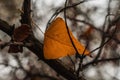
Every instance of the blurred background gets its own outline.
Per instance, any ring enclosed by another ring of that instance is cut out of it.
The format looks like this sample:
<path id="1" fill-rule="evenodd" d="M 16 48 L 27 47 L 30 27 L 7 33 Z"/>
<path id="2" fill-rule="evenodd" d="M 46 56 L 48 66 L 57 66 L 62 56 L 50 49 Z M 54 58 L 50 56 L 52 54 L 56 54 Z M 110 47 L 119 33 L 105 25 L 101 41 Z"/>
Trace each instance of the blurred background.
<path id="1" fill-rule="evenodd" d="M 86 80 L 120 80 L 120 70 L 119 61 L 118 57 L 120 57 L 120 44 L 119 46 L 120 40 L 120 22 L 114 23 L 118 25 L 116 25 L 110 27 L 109 26 L 115 18 L 116 19 L 119 15 L 120 17 L 120 0 L 84 0 L 69 0 L 68 6 L 83 1 L 82 3 L 77 6 L 73 6 L 72 8 L 67 9 L 67 22 L 69 27 L 72 31 L 74 35 L 80 42 L 86 46 L 87 43 L 88 45 L 87 49 L 88 48 L 90 51 L 94 51 L 90 54 L 94 57 L 86 57 L 83 62 L 84 66 L 84 70 L 82 71 L 83 75 Z M 9 46 L 8 46 L 3 49 L 0 50 L 0 80 L 66 80 L 47 65 L 47 64 L 40 60 L 38 62 L 37 58 L 38 60 L 37 56 L 26 48 L 25 47 L 23 53 L 13 54 L 7 53 Z M 65 0 L 31 0 L 32 10 L 32 14 L 31 18 L 34 23 L 37 24 L 44 33 L 49 20 L 56 11 L 56 10 L 64 8 Z M 0 0 L 0 19 L 1 19 L 7 22 L 11 25 L 15 24 L 17 28 L 20 24 L 19 20 L 21 19 L 20 15 L 22 10 L 21 10 L 23 2 L 23 0 Z M 71 56 L 71 58 L 75 64 L 74 66 L 68 57 L 61 58 L 60 60 L 67 65 L 71 66 L 72 69 L 75 66 L 75 70 L 76 69 L 80 66 L 79 65 L 80 60 L 75 58 L 75 56 Z M 35 26 L 34 25 L 33 30 L 35 36 L 39 41 L 43 43 L 44 38 L 44 34 Z M 6 41 L 10 41 L 10 37 L 5 33 L 0 30 L 0 42 Z M 118 27 L 116 33 L 113 35 L 115 39 L 111 39 L 108 43 L 96 50 L 95 49 L 99 47 L 104 42 L 109 39 L 112 34 L 113 31 L 114 33 L 115 26 L 117 26 Z M 100 59 L 101 61 L 90 63 L 91 61 L 95 59 L 97 54 L 100 54 L 98 60 Z M 59 12 L 58 16 L 64 18 L 64 14 L 63 11 Z M 111 58 L 118 58 L 108 61 L 104 61 L 105 59 L 109 59 Z M 107 35 L 109 36 L 104 36 Z"/>

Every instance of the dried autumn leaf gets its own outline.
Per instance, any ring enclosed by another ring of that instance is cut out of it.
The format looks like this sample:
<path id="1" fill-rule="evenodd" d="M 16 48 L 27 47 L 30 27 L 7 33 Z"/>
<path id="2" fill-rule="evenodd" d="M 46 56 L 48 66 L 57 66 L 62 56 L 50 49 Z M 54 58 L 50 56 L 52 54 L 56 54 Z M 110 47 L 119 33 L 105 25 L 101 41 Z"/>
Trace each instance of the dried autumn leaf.
<path id="1" fill-rule="evenodd" d="M 29 25 L 25 24 L 22 24 L 22 25 L 14 30 L 14 32 L 13 37 L 14 41 L 19 42 L 23 41 L 28 37 L 31 32 L 31 27 L 30 29 Z"/>
<path id="2" fill-rule="evenodd" d="M 94 28 L 90 27 L 79 37 L 86 39 L 90 39 L 91 37 L 91 32 L 94 30 L 92 29 Z"/>
<path id="3" fill-rule="evenodd" d="M 31 27 L 30 29 L 29 25 L 25 24 L 22 24 L 22 25 L 14 30 L 13 37 L 13 41 L 17 42 L 21 42 L 25 40 L 30 34 L 31 32 Z M 23 52 L 23 47 L 19 45 L 13 44 L 11 44 L 9 48 L 8 52 L 11 53 Z"/>
<path id="4" fill-rule="evenodd" d="M 55 21 L 54 20 L 46 31 L 45 33 L 44 44 L 43 50 L 44 52 L 44 57 L 47 59 L 55 59 L 69 55 L 72 55 L 76 53 L 76 52 L 71 42 L 69 35 L 68 35 L 65 23 L 62 18 L 58 17 Z M 75 38 L 70 30 L 68 31 L 70 31 L 70 35 L 73 41 L 73 42 L 75 45 L 79 53 L 79 54 L 83 54 L 83 53 L 85 49 L 85 47 L 76 39 Z M 86 50 L 84 54 L 84 55 L 88 55 L 90 54 L 89 51 Z"/>
<path id="5" fill-rule="evenodd" d="M 22 46 L 11 44 L 9 48 L 8 53 L 14 53 L 23 52 L 23 50 Z"/>
<path id="6" fill-rule="evenodd" d="M 85 31 L 84 35 L 89 36 L 90 34 L 93 30 L 93 29 L 94 28 L 90 27 Z"/>

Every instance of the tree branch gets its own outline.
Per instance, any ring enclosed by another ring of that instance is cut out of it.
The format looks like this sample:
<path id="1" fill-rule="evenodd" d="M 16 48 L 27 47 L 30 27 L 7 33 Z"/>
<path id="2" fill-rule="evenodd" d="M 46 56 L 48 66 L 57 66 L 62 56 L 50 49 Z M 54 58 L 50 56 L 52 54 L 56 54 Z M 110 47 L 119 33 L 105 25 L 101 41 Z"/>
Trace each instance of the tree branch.
<path id="1" fill-rule="evenodd" d="M 10 35 L 11 36 L 12 36 L 13 30 L 14 27 L 9 25 L 6 21 L 0 19 L 0 30 L 1 30 L 6 33 Z M 4 27 L 3 28 L 3 26 L 4 26 Z"/>
<path id="2" fill-rule="evenodd" d="M 88 63 L 83 65 L 83 67 L 84 69 L 91 65 L 96 64 L 102 62 L 115 61 L 120 60 L 120 57 L 115 57 L 117 58 L 113 58 L 101 59 L 94 61 Z"/>

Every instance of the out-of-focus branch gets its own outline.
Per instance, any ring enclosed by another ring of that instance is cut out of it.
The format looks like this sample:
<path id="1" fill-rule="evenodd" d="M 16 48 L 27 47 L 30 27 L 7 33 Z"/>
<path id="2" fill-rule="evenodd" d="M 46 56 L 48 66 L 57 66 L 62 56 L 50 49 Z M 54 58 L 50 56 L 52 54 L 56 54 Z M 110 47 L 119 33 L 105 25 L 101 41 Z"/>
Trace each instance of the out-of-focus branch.
<path id="1" fill-rule="evenodd" d="M 96 64 L 102 62 L 115 61 L 120 60 L 120 55 L 119 57 L 113 58 L 101 59 L 99 59 L 93 62 L 93 61 L 83 65 L 83 67 L 84 69 L 91 65 Z"/>
<path id="2" fill-rule="evenodd" d="M 21 12 L 21 21 L 20 19 L 21 24 L 27 24 L 31 26 L 31 0 L 24 0 L 22 8 L 23 12 L 22 14 Z"/>
<path id="3" fill-rule="evenodd" d="M 0 30 L 1 30 L 10 35 L 11 36 L 13 32 L 13 28 L 15 27 L 9 25 L 6 21 L 0 19 Z M 4 27 L 3 28 L 3 26 L 4 26 Z"/>
<path id="4" fill-rule="evenodd" d="M 109 38 L 111 37 L 112 37 L 112 36 L 108 34 L 102 30 L 98 28 L 97 28 L 92 24 L 91 23 L 84 20 L 83 20 L 72 18 L 68 16 L 67 17 L 67 18 L 74 21 L 83 23 L 91 27 L 97 31 L 105 35 L 103 36 Z M 109 26 L 113 26 L 120 20 L 120 16 L 119 16 L 109 24 Z M 115 37 L 111 38 L 117 43 L 120 44 L 120 41 L 116 38 Z"/>

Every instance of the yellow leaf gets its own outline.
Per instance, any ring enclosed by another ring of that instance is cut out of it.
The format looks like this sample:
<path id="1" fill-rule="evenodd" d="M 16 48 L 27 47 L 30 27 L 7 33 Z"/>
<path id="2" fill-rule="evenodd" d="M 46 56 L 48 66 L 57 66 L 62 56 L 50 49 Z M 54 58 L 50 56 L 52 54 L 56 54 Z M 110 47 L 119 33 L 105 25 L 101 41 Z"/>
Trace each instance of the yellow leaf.
<path id="1" fill-rule="evenodd" d="M 67 32 L 67 30 L 64 20 L 61 18 L 59 17 L 51 23 L 49 27 L 46 31 L 45 33 L 44 44 L 43 51 L 44 49 L 44 57 L 47 59 L 58 59 L 58 58 L 66 56 L 75 54 L 76 52 L 73 46 L 69 36 Z M 73 42 L 77 49 L 79 53 L 79 54 L 83 54 L 83 53 L 85 49 L 85 47 L 76 39 L 75 38 L 70 30 L 68 31 L 70 31 L 70 35 L 73 41 Z M 89 51 L 86 50 L 84 54 L 85 55 L 89 55 Z"/>

